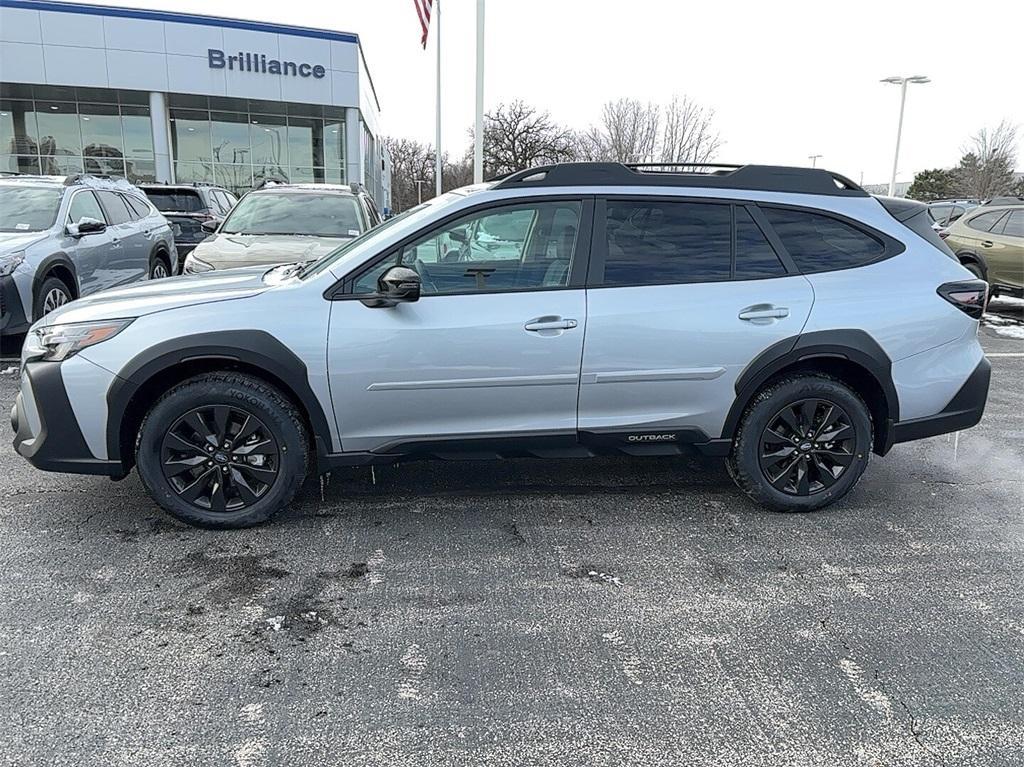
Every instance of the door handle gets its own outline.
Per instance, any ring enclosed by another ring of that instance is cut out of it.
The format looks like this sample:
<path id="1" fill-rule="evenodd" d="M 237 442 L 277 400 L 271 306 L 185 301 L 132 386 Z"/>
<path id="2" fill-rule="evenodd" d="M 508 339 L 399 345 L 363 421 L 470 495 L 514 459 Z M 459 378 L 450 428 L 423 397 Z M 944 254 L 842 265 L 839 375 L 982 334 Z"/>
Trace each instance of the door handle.
<path id="1" fill-rule="evenodd" d="M 991 248 L 995 244 L 991 241 L 982 241 L 982 246 L 986 248 Z"/>
<path id="2" fill-rule="evenodd" d="M 761 304 L 749 307 L 740 312 L 738 316 L 740 320 L 751 321 L 782 319 L 789 316 L 789 309 L 785 307 L 775 307 L 771 305 Z"/>
<path id="3" fill-rule="evenodd" d="M 559 317 L 540 317 L 527 322 L 523 328 L 528 331 L 535 332 L 549 330 L 566 330 L 576 328 L 578 324 L 576 319 L 563 319 Z"/>

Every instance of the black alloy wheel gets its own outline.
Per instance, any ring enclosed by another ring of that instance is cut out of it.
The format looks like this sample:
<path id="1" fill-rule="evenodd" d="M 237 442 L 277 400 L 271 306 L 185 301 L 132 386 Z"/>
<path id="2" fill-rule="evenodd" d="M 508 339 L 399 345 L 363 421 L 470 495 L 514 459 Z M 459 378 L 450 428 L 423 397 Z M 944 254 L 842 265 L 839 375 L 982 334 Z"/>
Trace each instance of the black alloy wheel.
<path id="1" fill-rule="evenodd" d="M 161 469 L 168 484 L 180 499 L 202 510 L 216 512 L 236 512 L 254 504 L 268 494 L 277 479 L 281 465 L 281 450 L 272 432 L 259 418 L 243 409 L 232 405 L 217 404 L 195 408 L 178 418 L 164 434 L 160 448 Z"/>
<path id="2" fill-rule="evenodd" d="M 853 462 L 857 452 L 857 433 L 852 419 L 841 406 L 826 399 L 808 398 L 789 403 L 770 418 L 761 436 L 759 447 L 759 461 L 760 469 L 771 486 L 782 493 L 793 496 L 810 496 L 823 492 L 836 484 Z"/>

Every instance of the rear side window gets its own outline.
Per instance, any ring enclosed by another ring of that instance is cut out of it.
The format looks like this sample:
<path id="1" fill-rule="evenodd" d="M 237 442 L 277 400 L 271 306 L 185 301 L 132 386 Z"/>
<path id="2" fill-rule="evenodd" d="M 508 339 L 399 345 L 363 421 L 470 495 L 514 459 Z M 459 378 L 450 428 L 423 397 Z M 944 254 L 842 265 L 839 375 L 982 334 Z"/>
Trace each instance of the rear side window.
<path id="1" fill-rule="evenodd" d="M 885 251 L 884 244 L 874 237 L 849 224 L 831 217 L 806 211 L 766 207 L 762 209 L 778 236 L 800 270 L 806 273 L 843 269 L 864 265 L 881 257 Z"/>
<path id="2" fill-rule="evenodd" d="M 149 209 L 147 205 L 130 195 L 122 195 L 122 199 L 124 200 L 132 214 L 133 220 L 138 220 L 147 217 L 149 214 Z"/>
<path id="3" fill-rule="evenodd" d="M 966 221 L 967 226 L 978 231 L 987 232 L 991 231 L 993 227 L 1002 217 L 1006 213 L 1003 211 L 990 211 L 975 216 Z"/>
<path id="4" fill-rule="evenodd" d="M 746 208 L 737 205 L 735 209 L 736 239 L 736 254 L 735 279 L 740 280 L 776 277 L 785 275 L 786 271 L 777 254 Z"/>
<path id="5" fill-rule="evenodd" d="M 122 197 L 114 192 L 106 191 L 96 191 L 97 194 L 107 214 L 109 223 L 113 225 L 125 223 L 132 220 L 132 215 Z"/>
<path id="6" fill-rule="evenodd" d="M 604 273 L 604 285 L 612 286 L 669 284 L 727 280 L 731 275 L 731 210 L 729 205 L 681 202 L 608 200 L 607 205 L 606 232 L 607 246 Z"/>

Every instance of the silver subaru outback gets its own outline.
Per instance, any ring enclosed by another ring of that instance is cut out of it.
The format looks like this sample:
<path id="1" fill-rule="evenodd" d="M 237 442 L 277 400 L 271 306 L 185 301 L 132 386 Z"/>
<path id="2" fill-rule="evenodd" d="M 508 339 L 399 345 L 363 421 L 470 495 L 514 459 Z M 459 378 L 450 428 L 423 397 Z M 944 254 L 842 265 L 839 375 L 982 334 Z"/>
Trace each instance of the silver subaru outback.
<path id="1" fill-rule="evenodd" d="M 725 458 L 738 486 L 767 509 L 804 512 L 826 506 L 851 492 L 872 454 L 884 455 L 897 443 L 966 428 L 980 421 L 991 372 L 976 335 L 987 287 L 961 266 L 933 232 L 925 205 L 870 196 L 847 179 L 824 170 L 752 166 L 661 173 L 612 163 L 551 165 L 449 193 L 376 227 L 312 264 L 254 268 L 143 284 L 72 302 L 34 325 L 23 350 L 21 388 L 12 417 L 17 452 L 42 470 L 125 476 L 134 466 L 157 504 L 187 523 L 220 529 L 258 524 L 288 505 L 307 474 L 414 457 L 673 455 L 691 450 Z"/>

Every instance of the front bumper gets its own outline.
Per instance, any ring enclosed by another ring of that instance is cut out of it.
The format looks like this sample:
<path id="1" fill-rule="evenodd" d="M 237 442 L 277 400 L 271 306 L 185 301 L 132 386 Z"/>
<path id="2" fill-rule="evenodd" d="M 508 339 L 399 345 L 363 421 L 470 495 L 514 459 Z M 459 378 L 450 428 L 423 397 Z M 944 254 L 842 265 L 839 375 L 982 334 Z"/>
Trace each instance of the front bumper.
<path id="1" fill-rule="evenodd" d="M 82 474 L 104 475 L 118 478 L 126 475 L 122 462 L 96 459 L 88 448 L 69 401 L 61 373 L 61 362 L 33 362 L 27 364 L 22 372 L 21 387 L 11 413 L 11 424 L 15 435 L 13 444 L 16 452 L 37 468 L 46 471 Z"/>
<path id="2" fill-rule="evenodd" d="M 896 423 L 891 430 L 894 443 L 901 443 L 966 429 L 975 426 L 982 418 L 987 399 L 991 374 L 991 364 L 983 356 L 974 370 L 953 398 L 942 411 L 934 415 Z"/>
<path id="3" fill-rule="evenodd" d="M 23 333 L 27 331 L 30 325 L 19 293 L 13 276 L 2 276 L 0 280 L 0 334 L 6 335 Z"/>

